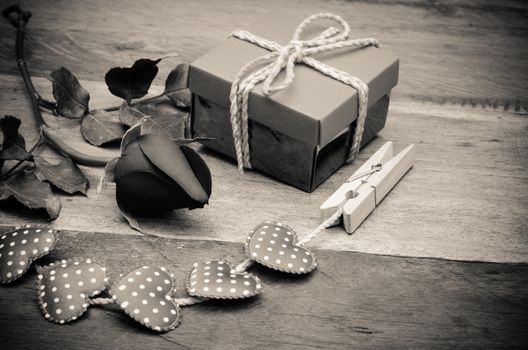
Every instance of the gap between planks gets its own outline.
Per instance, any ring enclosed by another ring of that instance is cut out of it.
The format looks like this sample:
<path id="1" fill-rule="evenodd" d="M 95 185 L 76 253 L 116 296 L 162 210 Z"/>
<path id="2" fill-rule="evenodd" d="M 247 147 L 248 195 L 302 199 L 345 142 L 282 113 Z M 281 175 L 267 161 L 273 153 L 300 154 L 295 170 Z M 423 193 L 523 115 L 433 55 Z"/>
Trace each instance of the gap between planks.
<path id="1" fill-rule="evenodd" d="M 528 267 L 528 262 L 501 262 L 481 260 L 455 259 L 438 257 L 392 254 L 385 254 L 351 250 L 338 250 L 327 248 L 318 249 L 316 248 L 312 248 L 309 244 L 305 246 L 317 255 L 317 251 L 338 252 L 356 254 L 364 254 L 373 256 L 399 258 L 404 259 L 416 259 L 426 261 L 438 261 L 460 263 L 485 264 L 492 264 L 509 266 Z M 80 231 L 64 230 L 58 229 L 59 239 L 61 234 L 67 234 L 101 235 L 132 236 L 150 239 L 165 239 L 174 241 L 197 242 L 213 242 L 233 244 L 242 246 L 245 244 L 245 240 L 239 241 L 221 240 L 205 237 L 200 237 L 181 236 L 177 237 L 173 236 L 153 234 L 143 234 L 134 230 L 128 233 L 121 233 L 109 231 L 108 232 L 96 231 Z M 16 226 L 0 224 L 0 235 L 15 228 Z M 241 246 L 240 252 L 244 255 L 244 250 Z"/>

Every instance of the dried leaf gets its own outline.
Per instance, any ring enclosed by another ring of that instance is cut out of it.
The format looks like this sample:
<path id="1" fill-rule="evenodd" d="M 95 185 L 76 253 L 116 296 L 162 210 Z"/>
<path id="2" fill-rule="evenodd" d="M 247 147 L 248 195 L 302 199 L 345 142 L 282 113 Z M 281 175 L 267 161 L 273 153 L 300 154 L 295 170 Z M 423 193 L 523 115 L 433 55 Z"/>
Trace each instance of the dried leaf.
<path id="1" fill-rule="evenodd" d="M 151 117 L 145 117 L 142 119 L 128 130 L 123 137 L 120 148 L 122 154 L 128 144 L 134 140 L 141 135 L 150 134 L 162 135 L 166 136 L 170 138 L 170 133 L 166 126 L 161 124 L 156 121 Z"/>
<path id="2" fill-rule="evenodd" d="M 166 94 L 167 97 L 171 99 L 176 106 L 182 108 L 188 108 L 192 105 L 191 104 L 192 95 L 189 89 L 183 89 L 176 91 Z"/>
<path id="3" fill-rule="evenodd" d="M 22 170 L 15 173 L 15 175 L 0 183 L 0 200 L 5 200 L 11 197 L 13 197 L 19 202 L 29 208 L 34 209 L 45 209 L 51 219 L 57 218 L 61 209 L 61 205 L 59 200 L 53 196 L 50 184 L 40 181 L 34 173 L 35 172 Z"/>
<path id="4" fill-rule="evenodd" d="M 84 139 L 93 145 L 98 146 L 108 143 L 121 140 L 121 139 L 125 133 L 125 129 L 121 123 L 111 120 L 112 116 L 107 112 L 101 111 L 99 110 L 94 113 L 85 115 L 82 121 L 81 128 Z"/>
<path id="5" fill-rule="evenodd" d="M 158 124 L 163 126 L 167 133 L 165 133 L 168 137 L 173 139 L 186 137 L 186 130 L 188 129 L 190 121 L 189 113 L 176 108 L 171 100 L 167 98 L 163 98 L 155 101 L 139 102 L 133 106 L 144 114 L 150 116 L 150 118 Z"/>
<path id="6" fill-rule="evenodd" d="M 214 138 L 208 137 L 197 137 L 193 138 L 184 138 L 172 139 L 170 140 L 180 146 L 186 145 L 191 143 L 198 142 L 209 141 L 214 140 Z"/>
<path id="7" fill-rule="evenodd" d="M 35 162 L 35 174 L 40 181 L 47 181 L 56 187 L 70 194 L 73 194 L 79 192 L 86 195 L 88 186 L 88 181 L 87 179 L 75 163 L 69 158 L 61 156 L 62 160 L 57 164 L 52 164 L 45 160 L 39 157 L 35 157 L 34 164 Z"/>
<path id="8" fill-rule="evenodd" d="M 136 124 L 143 118 L 146 116 L 146 115 L 137 109 L 129 105 L 125 102 L 123 102 L 119 110 L 119 118 L 122 123 L 127 126 L 131 127 Z"/>
<path id="9" fill-rule="evenodd" d="M 142 135 L 151 134 L 161 135 L 166 136 L 178 145 L 183 145 L 195 142 L 199 142 L 207 140 L 211 140 L 214 138 L 204 137 L 199 137 L 187 139 L 188 138 L 172 138 L 171 136 L 170 130 L 168 130 L 166 126 L 159 123 L 151 117 L 145 117 L 139 122 L 135 125 L 130 128 L 125 134 L 122 139 L 120 148 L 121 154 L 126 146 L 131 142 L 138 137 Z"/>
<path id="10" fill-rule="evenodd" d="M 166 80 L 165 87 L 165 93 L 168 93 L 187 88 L 188 82 L 189 68 L 189 64 L 181 63 L 176 66 L 169 74 Z"/>
<path id="11" fill-rule="evenodd" d="M 56 108 L 59 114 L 68 118 L 80 118 L 88 112 L 89 108 L 88 106 L 90 97 L 88 91 L 82 87 L 78 80 L 70 71 L 63 67 L 51 72 L 51 79 L 53 86 L 53 94 L 57 102 Z"/>
<path id="12" fill-rule="evenodd" d="M 142 233 L 145 233 L 142 229 L 139 223 L 127 209 L 124 205 L 119 193 L 119 192 L 116 187 L 116 201 L 119 209 L 122 215 L 127 221 L 129 223 L 130 227 Z"/>
<path id="13" fill-rule="evenodd" d="M 21 123 L 19 119 L 13 116 L 7 115 L 0 119 L 0 130 L 2 133 L 2 143 L 0 151 L 0 170 L 5 160 L 28 160 L 32 159 L 32 155 L 27 152 L 25 146 L 25 141 L 22 135 L 17 132 Z"/>
<path id="14" fill-rule="evenodd" d="M 140 121 L 135 125 L 128 129 L 121 140 L 120 149 L 121 154 L 122 154 L 126 146 L 135 139 L 141 135 L 142 121 Z"/>
<path id="15" fill-rule="evenodd" d="M 175 105 L 181 108 L 186 108 L 190 107 L 191 103 L 191 93 L 188 87 L 189 65 L 184 63 L 183 63 L 176 66 L 169 74 L 166 81 L 164 95 L 171 99 Z"/>
<path id="16" fill-rule="evenodd" d="M 169 137 L 167 138 L 171 138 L 171 136 L 170 125 L 161 123 L 156 119 L 151 117 L 147 117 L 142 120 L 141 125 L 141 135 L 150 134 L 163 135 Z"/>
<path id="17" fill-rule="evenodd" d="M 106 165 L 104 169 L 103 175 L 100 178 L 99 183 L 97 187 L 97 193 L 101 193 L 102 189 L 106 186 L 107 183 L 111 182 L 115 182 L 114 180 L 114 176 L 115 168 L 120 157 L 116 157 L 109 161 Z"/>
<path id="18" fill-rule="evenodd" d="M 150 86 L 158 71 L 157 63 L 159 63 L 161 58 L 156 60 L 144 59 L 139 59 L 130 67 L 116 67 L 109 70 L 105 76 L 105 81 L 111 93 L 124 99 L 130 104 L 130 101 L 135 98 L 139 98 L 146 95 Z"/>

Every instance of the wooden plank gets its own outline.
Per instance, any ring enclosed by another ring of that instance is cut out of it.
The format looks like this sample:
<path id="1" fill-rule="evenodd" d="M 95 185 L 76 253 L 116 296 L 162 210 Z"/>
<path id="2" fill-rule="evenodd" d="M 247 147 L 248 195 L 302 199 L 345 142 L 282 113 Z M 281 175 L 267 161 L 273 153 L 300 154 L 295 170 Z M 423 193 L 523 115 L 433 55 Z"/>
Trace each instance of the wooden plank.
<path id="1" fill-rule="evenodd" d="M 293 226 L 301 234 L 307 233 L 319 223 L 319 206 L 367 159 L 388 140 L 394 141 L 395 154 L 412 142 L 416 145 L 417 163 L 351 237 L 340 228 L 330 229 L 311 243 L 313 247 L 384 254 L 505 262 L 526 262 L 528 238 L 527 197 L 528 142 L 525 136 L 528 129 L 528 119 L 520 113 L 468 107 L 464 108 L 398 99 L 393 99 L 387 124 L 380 135 L 361 152 L 357 161 L 341 169 L 313 193 L 307 194 L 255 172 L 239 175 L 233 162 L 205 149 L 198 150 L 211 168 L 213 176 L 213 193 L 210 204 L 204 209 L 191 211 L 183 210 L 162 217 L 140 219 L 147 232 L 175 238 L 220 240 L 241 242 L 249 230 L 263 220 L 278 220 Z M 87 198 L 80 196 L 61 196 L 63 207 L 61 215 L 52 225 L 59 229 L 135 234 L 121 217 L 115 205 L 114 186 L 109 186 L 102 194 L 96 194 L 95 189 L 101 169 L 83 168 L 92 183 Z M 23 132 L 29 142 L 36 138 L 21 80 L 17 77 L 3 76 L 0 88 L 0 109 L 6 114 L 16 114 L 23 118 Z M 86 144 L 74 122 L 47 117 L 50 123 L 61 126 L 60 133 L 70 145 L 87 152 L 117 154 L 117 150 L 99 149 Z M 8 203 L 0 207 L 0 223 L 13 225 L 22 221 L 45 222 L 45 218 Z M 108 93 L 102 82 L 81 81 L 92 94 L 92 108 L 115 104 L 117 100 Z M 35 79 L 35 85 L 45 96 L 51 93 L 50 83 L 44 79 Z"/>
<path id="2" fill-rule="evenodd" d="M 246 302 L 212 302 L 185 308 L 182 327 L 159 337 L 134 324 L 115 307 L 91 308 L 86 316 L 70 326 L 56 326 L 42 319 L 36 303 L 33 274 L 10 286 L 0 288 L 0 344 L 7 348 L 108 348 L 154 349 L 173 348 L 305 348 L 522 348 L 528 341 L 527 264 L 466 263 L 468 262 L 383 256 L 351 252 L 506 262 L 527 262 L 528 152 L 526 109 L 528 105 L 526 26 L 527 3 L 517 2 L 442 0 L 431 3 L 413 0 L 364 2 L 306 0 L 250 2 L 240 0 L 180 2 L 164 0 L 72 3 L 64 0 L 47 3 L 32 0 L 22 5 L 34 13 L 28 30 L 27 51 L 30 69 L 35 76 L 44 76 L 61 65 L 71 69 L 92 94 L 91 108 L 120 104 L 110 95 L 102 80 L 109 67 L 128 65 L 138 57 L 156 57 L 176 49 L 180 58 L 164 61 L 154 89 L 159 91 L 169 70 L 179 61 L 189 62 L 218 44 L 233 29 L 243 27 L 273 7 L 302 12 L 331 11 L 343 15 L 351 24 L 354 36 L 374 36 L 381 40 L 384 48 L 401 56 L 400 84 L 394 92 L 387 127 L 360 155 L 356 163 L 343 168 L 312 194 L 306 194 L 254 172 L 239 177 L 233 162 L 205 149 L 197 148 L 213 171 L 213 195 L 210 206 L 202 210 L 176 212 L 162 217 L 139 220 L 148 231 L 166 238 L 143 237 L 130 229 L 116 210 L 113 185 L 99 196 L 94 190 L 100 170 L 83 168 L 92 183 L 88 197 L 60 195 L 64 212 L 52 225 L 62 231 L 62 238 L 50 259 L 92 257 L 105 262 L 112 278 L 143 264 L 165 264 L 177 274 L 179 296 L 185 295 L 183 285 L 193 262 L 213 258 L 236 263 L 244 259 L 241 243 L 249 229 L 264 219 L 281 220 L 305 234 L 319 223 L 318 206 L 383 143 L 393 139 L 396 153 L 410 143 L 417 144 L 417 164 L 351 237 L 338 227 L 327 231 L 310 244 L 317 249 L 319 268 L 310 276 L 292 279 L 257 266 L 251 270 L 264 280 L 264 294 Z M 37 139 L 29 107 L 13 56 L 14 33 L 10 25 L 0 20 L 0 36 L 0 112 L 23 118 L 23 132 L 30 144 Z M 82 139 L 76 122 L 46 117 L 68 143 L 86 152 L 115 155 L 118 150 L 89 147 Z M 10 202 L 0 205 L 0 230 L 23 221 L 43 223 L 46 219 Z M 50 98 L 50 82 L 36 78 L 37 89 Z"/>
<path id="3" fill-rule="evenodd" d="M 24 7 L 34 13 L 29 26 L 27 39 L 29 66 L 35 75 L 46 76 L 52 70 L 60 66 L 66 66 L 81 78 L 102 81 L 106 71 L 112 67 L 128 65 L 141 56 L 156 57 L 175 50 L 180 54 L 179 59 L 162 62 L 157 84 L 161 85 L 171 67 L 178 61 L 190 62 L 217 45 L 235 29 L 247 27 L 249 23 L 271 9 L 281 8 L 308 15 L 320 11 L 330 11 L 341 15 L 350 23 L 354 37 L 372 36 L 380 39 L 383 49 L 396 53 L 401 59 L 400 83 L 393 95 L 441 103 L 522 109 L 528 107 L 528 67 L 524 58 L 528 56 L 526 16 L 528 4 L 515 1 L 436 1 L 432 3 L 417 1 L 377 1 L 373 4 L 369 2 L 298 0 L 285 2 L 278 0 L 251 2 L 240 0 L 226 2 L 209 0 L 186 2 L 176 2 L 167 0 L 139 1 L 92 1 L 73 4 L 63 0 L 49 4 L 39 1 L 26 1 Z M 0 20 L 0 29 L 4 34 L 0 39 L 0 72 L 15 74 L 16 66 L 13 56 L 14 34 L 10 24 Z"/>
<path id="4" fill-rule="evenodd" d="M 309 276 L 293 278 L 262 267 L 252 267 L 250 271 L 263 279 L 263 293 L 254 299 L 236 302 L 210 302 L 183 308 L 183 323 L 179 328 L 160 337 L 138 326 L 115 307 L 92 307 L 84 317 L 68 326 L 59 326 L 44 320 L 38 308 L 34 289 L 35 277 L 33 271 L 16 284 L 0 288 L 0 303 L 2 314 L 0 321 L 0 343 L 7 349 L 55 348 L 58 344 L 67 349 L 105 348 L 156 349 L 180 348 L 255 349 L 304 349 L 383 348 L 428 349 L 458 347 L 463 348 L 500 348 L 523 347 L 528 341 L 528 264 L 515 265 L 484 263 L 471 263 L 424 259 L 391 257 L 366 254 L 321 250 L 316 252 L 319 267 Z M 96 233 L 61 232 L 61 239 L 49 260 L 77 257 L 91 257 L 105 263 L 112 281 L 116 281 L 118 275 L 145 264 L 165 265 L 175 273 L 178 295 L 185 296 L 184 284 L 193 263 L 211 258 L 224 259 L 234 264 L 244 259 L 242 245 L 215 241 L 190 241 Z"/>

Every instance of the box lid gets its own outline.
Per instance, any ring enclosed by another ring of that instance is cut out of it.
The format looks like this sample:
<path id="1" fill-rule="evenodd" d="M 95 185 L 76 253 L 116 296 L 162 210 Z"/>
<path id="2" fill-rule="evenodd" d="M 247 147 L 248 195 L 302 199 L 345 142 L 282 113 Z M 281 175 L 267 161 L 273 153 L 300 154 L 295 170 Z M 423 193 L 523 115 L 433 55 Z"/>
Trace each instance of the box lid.
<path id="1" fill-rule="evenodd" d="M 309 144 L 324 146 L 357 118 L 357 91 L 353 88 L 321 73 L 303 64 L 295 64 L 295 80 L 290 86 L 267 97 L 262 93 L 261 84 L 257 85 L 250 94 L 248 110 L 250 119 Z M 270 52 L 258 46 L 230 36 L 222 44 L 196 60 L 190 65 L 189 86 L 191 92 L 229 109 L 229 95 L 232 81 L 243 66 L 251 60 Z M 369 107 L 386 94 L 397 84 L 399 63 L 396 57 L 375 47 L 347 48 L 310 56 L 361 79 L 369 85 Z M 253 34 L 284 45 L 290 40 L 296 28 L 305 17 L 287 12 L 272 12 L 262 17 L 251 25 L 247 30 Z M 301 40 L 309 39 L 318 35 L 325 29 L 336 24 L 322 20 L 311 23 L 304 31 Z M 282 71 L 276 81 L 280 81 L 285 77 Z"/>

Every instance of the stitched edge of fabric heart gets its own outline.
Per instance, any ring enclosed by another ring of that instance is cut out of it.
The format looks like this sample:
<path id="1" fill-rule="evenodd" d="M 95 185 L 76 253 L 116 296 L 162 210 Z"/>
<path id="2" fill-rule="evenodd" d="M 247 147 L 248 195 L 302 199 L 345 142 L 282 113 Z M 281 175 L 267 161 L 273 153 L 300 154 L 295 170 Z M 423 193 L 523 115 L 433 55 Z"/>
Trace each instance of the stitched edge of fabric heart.
<path id="1" fill-rule="evenodd" d="M 253 261 L 274 270 L 298 275 L 305 274 L 312 272 L 317 266 L 316 258 L 311 250 L 297 243 L 298 241 L 298 237 L 296 231 L 287 225 L 282 223 L 268 220 L 269 221 L 262 222 L 255 226 L 249 233 L 246 239 L 244 247 L 245 252 L 247 257 Z M 292 245 L 296 245 L 310 252 L 313 260 L 311 266 L 303 271 L 295 270 L 291 270 L 279 267 L 268 263 L 264 261 L 257 260 L 251 256 L 250 247 L 250 243 L 252 238 L 260 227 L 267 224 L 275 225 L 283 227 L 292 233 Z"/>
<path id="2" fill-rule="evenodd" d="M 233 272 L 236 270 L 227 262 L 223 261 L 223 263 L 229 266 L 230 270 L 230 274 L 233 274 L 242 276 L 247 275 L 254 278 L 257 286 L 254 292 L 246 295 L 240 296 L 227 296 L 223 297 L 204 294 L 202 294 L 195 292 L 191 292 L 191 289 L 193 289 L 190 284 L 191 280 L 191 277 L 195 271 L 196 266 L 195 265 L 200 263 L 194 263 L 186 281 L 186 288 L 189 295 L 196 297 L 221 300 L 231 299 L 229 300 L 239 299 L 243 299 L 255 296 L 259 294 L 261 290 L 262 283 L 260 278 L 250 273 L 244 272 Z M 218 262 L 223 260 L 209 260 L 209 262 L 217 261 Z"/>
<path id="3" fill-rule="evenodd" d="M 10 278 L 6 280 L 0 280 L 0 284 L 8 284 L 18 279 L 24 275 L 34 262 L 42 257 L 47 255 L 54 249 L 59 238 L 57 231 L 49 227 L 37 225 L 31 225 L 30 224 L 23 226 L 17 226 L 13 229 L 4 233 L 0 234 L 0 236 L 10 234 L 18 230 L 25 228 L 46 230 L 54 236 L 54 239 L 47 251 L 43 251 L 38 255 L 34 257 L 29 259 L 25 266 L 21 269 L 23 272 L 19 274 L 14 275 Z"/>
<path id="4" fill-rule="evenodd" d="M 132 273 L 138 270 L 143 269 L 144 266 L 142 266 L 131 270 L 125 274 L 120 274 L 119 276 L 120 280 L 116 283 L 113 283 L 109 291 L 109 293 L 114 300 L 116 301 L 120 308 L 122 310 L 131 318 L 142 325 L 152 330 L 159 332 L 166 332 L 174 329 L 178 327 L 181 323 L 181 310 L 179 305 L 173 300 L 176 287 L 176 281 L 173 273 L 165 267 L 159 267 L 159 269 L 166 273 L 170 279 L 171 283 L 170 293 L 165 294 L 165 300 L 172 303 L 174 305 L 177 315 L 176 320 L 170 325 L 162 327 L 154 327 L 149 324 L 144 322 L 143 318 L 138 318 L 134 313 L 129 311 L 127 307 L 122 307 L 122 302 L 116 295 L 115 297 L 114 289 L 119 286 L 124 279 L 125 278 Z"/>
<path id="5" fill-rule="evenodd" d="M 82 306 L 77 315 L 65 320 L 64 319 L 60 320 L 54 319 L 47 310 L 40 293 L 42 284 L 43 274 L 49 270 L 56 268 L 61 268 L 65 264 L 68 266 L 78 261 L 79 262 L 93 263 L 99 265 L 106 270 L 105 265 L 93 259 L 87 258 L 88 259 L 80 258 L 72 258 L 72 259 L 56 261 L 45 266 L 36 266 L 37 272 L 38 273 L 37 280 L 36 289 L 38 297 L 38 304 L 43 315 L 46 320 L 59 324 L 69 323 L 76 320 L 86 312 L 89 306 L 88 302 L 90 298 L 99 294 L 103 291 L 107 289 L 109 285 L 109 281 L 108 277 L 105 277 L 104 282 L 104 287 L 95 291 L 88 295 L 85 295 L 85 302 Z"/>

